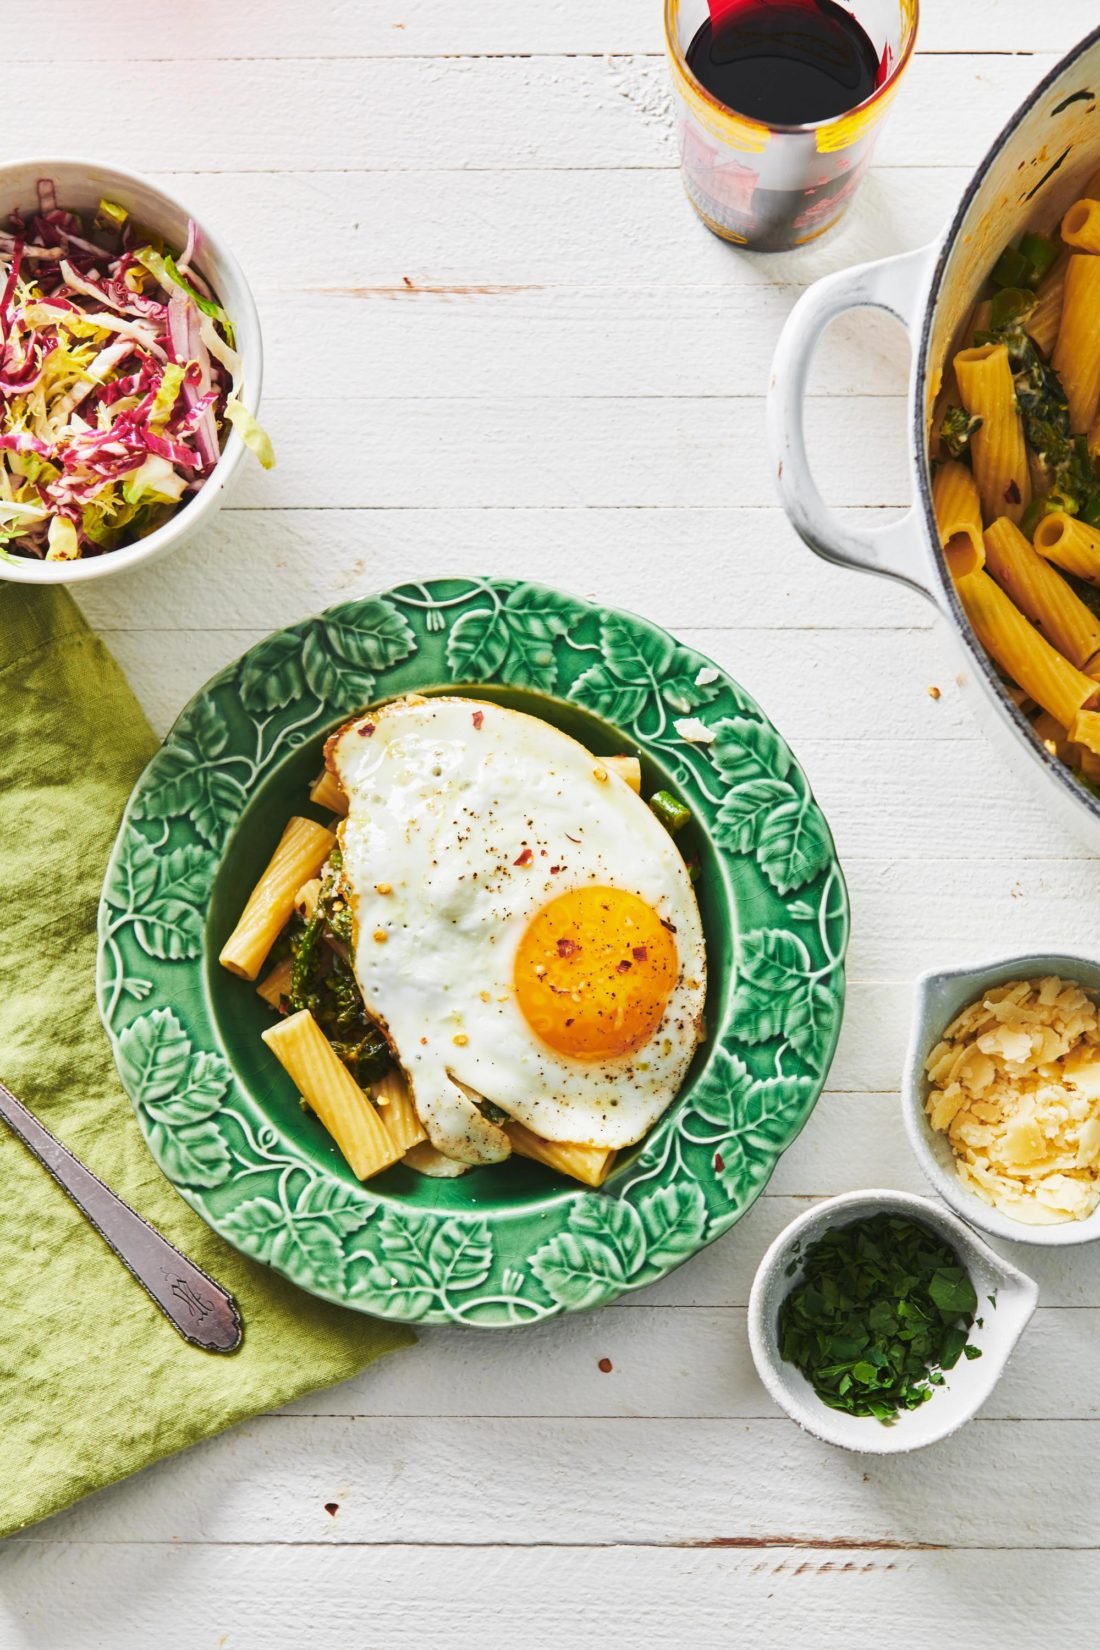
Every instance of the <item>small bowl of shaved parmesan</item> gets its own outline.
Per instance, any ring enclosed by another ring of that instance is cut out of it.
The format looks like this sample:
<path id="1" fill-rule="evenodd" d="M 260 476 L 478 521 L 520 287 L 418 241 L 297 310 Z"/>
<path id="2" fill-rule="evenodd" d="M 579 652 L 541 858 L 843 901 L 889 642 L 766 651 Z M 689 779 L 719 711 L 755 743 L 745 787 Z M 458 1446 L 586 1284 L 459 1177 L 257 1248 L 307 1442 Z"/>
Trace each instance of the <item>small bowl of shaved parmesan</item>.
<path id="1" fill-rule="evenodd" d="M 1044 1246 L 1076 1245 L 1100 1239 L 1100 964 L 1077 955 L 1039 954 L 926 974 L 918 981 L 913 1028 L 903 1080 L 903 1113 L 911 1144 L 932 1186 L 965 1221 L 998 1238 Z"/>

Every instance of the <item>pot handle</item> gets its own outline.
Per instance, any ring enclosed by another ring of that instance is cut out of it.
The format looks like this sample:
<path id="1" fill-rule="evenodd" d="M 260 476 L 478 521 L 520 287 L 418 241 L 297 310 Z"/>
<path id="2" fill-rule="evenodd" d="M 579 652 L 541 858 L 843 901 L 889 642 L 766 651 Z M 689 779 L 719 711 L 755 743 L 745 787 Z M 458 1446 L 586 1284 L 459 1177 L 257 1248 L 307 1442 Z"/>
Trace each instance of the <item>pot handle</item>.
<path id="1" fill-rule="evenodd" d="M 905 325 L 915 350 L 932 268 L 939 251 L 938 242 L 898 256 L 842 270 L 815 283 L 799 298 L 784 327 L 774 358 L 767 412 L 770 445 L 783 507 L 800 536 L 819 556 L 838 565 L 884 575 L 909 585 L 934 602 L 932 572 L 920 504 L 916 502 L 902 520 L 881 528 L 861 528 L 842 521 L 823 501 L 812 475 L 805 446 L 804 403 L 809 370 L 819 338 L 830 321 L 852 308 L 875 307 L 888 311 Z"/>

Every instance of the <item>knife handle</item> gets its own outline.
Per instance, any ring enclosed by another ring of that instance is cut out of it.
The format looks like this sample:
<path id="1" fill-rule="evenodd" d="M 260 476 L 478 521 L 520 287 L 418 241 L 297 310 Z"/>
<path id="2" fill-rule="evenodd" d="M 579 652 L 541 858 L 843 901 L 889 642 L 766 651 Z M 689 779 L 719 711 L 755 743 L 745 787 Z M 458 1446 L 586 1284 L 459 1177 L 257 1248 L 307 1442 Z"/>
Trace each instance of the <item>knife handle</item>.
<path id="1" fill-rule="evenodd" d="M 235 1299 L 140 1216 L 52 1135 L 50 1131 L 0 1082 L 0 1115 L 81 1211 L 186 1342 L 206 1351 L 228 1353 L 236 1350 L 242 1342 L 242 1325 Z"/>

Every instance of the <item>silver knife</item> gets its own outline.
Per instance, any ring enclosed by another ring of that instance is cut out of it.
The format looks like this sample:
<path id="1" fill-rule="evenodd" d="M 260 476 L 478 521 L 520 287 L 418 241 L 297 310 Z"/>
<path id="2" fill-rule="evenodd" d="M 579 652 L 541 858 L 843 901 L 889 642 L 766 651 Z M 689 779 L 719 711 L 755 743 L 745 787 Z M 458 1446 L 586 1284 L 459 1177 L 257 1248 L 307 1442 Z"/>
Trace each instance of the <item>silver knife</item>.
<path id="1" fill-rule="evenodd" d="M 0 1082 L 0 1115 L 72 1200 L 180 1334 L 189 1343 L 207 1352 L 232 1353 L 242 1344 L 242 1323 L 235 1299 L 140 1216 L 51 1134 L 4 1084 Z"/>

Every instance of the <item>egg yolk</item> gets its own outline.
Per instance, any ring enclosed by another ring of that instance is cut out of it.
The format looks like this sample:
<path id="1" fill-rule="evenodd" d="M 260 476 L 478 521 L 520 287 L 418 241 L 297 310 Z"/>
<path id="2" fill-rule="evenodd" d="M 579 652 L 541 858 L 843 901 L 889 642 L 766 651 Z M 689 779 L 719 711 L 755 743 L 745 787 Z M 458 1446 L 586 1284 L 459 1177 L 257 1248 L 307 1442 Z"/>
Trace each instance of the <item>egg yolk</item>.
<path id="1" fill-rule="evenodd" d="M 592 1061 L 623 1056 L 642 1048 L 659 1026 L 678 975 L 678 958 L 674 935 L 651 906 L 634 894 L 618 888 L 591 886 L 566 891 L 535 913 L 519 945 L 515 968 L 515 997 L 530 1027 L 544 1043 L 563 1056 Z"/>

